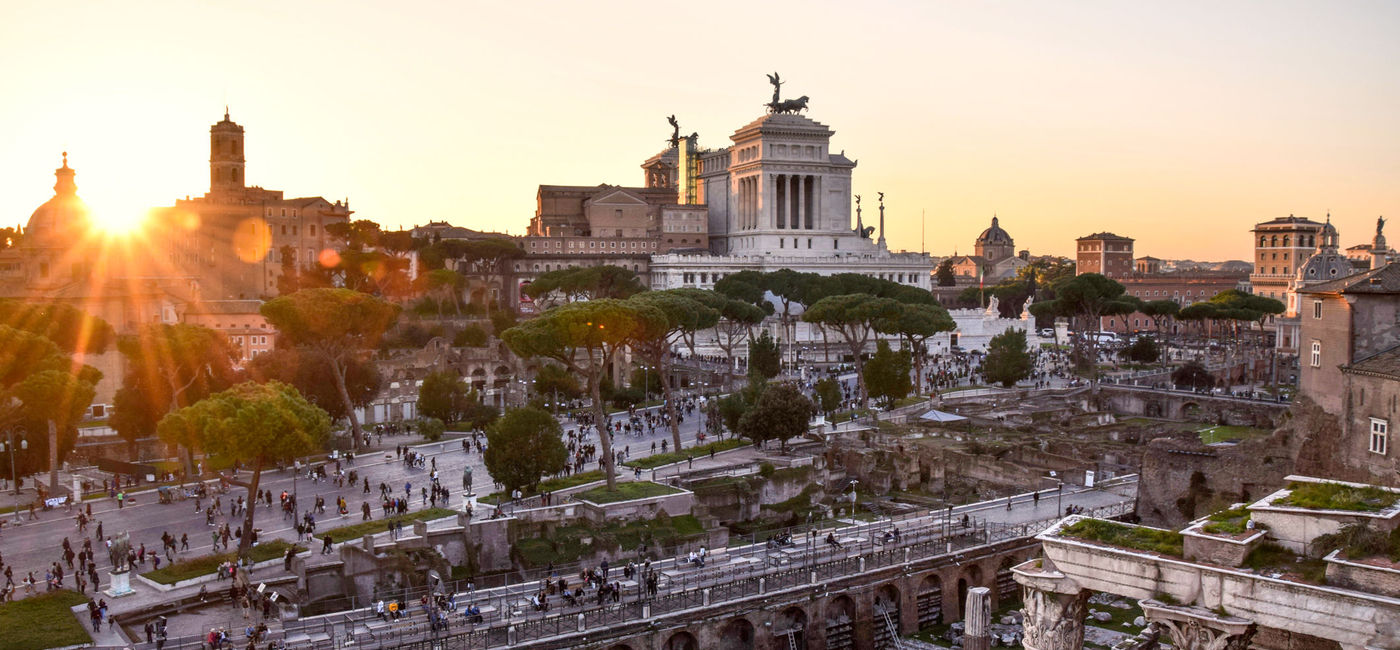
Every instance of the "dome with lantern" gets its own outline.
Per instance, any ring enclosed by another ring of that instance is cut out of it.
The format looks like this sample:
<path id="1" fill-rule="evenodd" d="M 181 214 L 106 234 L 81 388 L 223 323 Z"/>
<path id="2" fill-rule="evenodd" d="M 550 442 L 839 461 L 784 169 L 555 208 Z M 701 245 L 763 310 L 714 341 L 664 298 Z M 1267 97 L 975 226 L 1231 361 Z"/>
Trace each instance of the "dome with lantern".
<path id="1" fill-rule="evenodd" d="M 26 248 L 65 248 L 71 246 L 90 226 L 90 212 L 86 204 L 76 193 L 75 172 L 67 163 L 67 152 L 63 152 L 63 165 L 55 171 L 56 183 L 54 187 L 55 195 L 32 213 L 27 223 L 21 245 Z"/>
<path id="2" fill-rule="evenodd" d="M 1339 238 L 1337 229 L 1330 222 L 1330 213 L 1326 222 L 1319 232 L 1318 245 L 1314 253 L 1297 271 L 1295 281 L 1298 286 L 1336 279 L 1350 275 L 1356 271 L 1348 257 L 1339 251 Z"/>

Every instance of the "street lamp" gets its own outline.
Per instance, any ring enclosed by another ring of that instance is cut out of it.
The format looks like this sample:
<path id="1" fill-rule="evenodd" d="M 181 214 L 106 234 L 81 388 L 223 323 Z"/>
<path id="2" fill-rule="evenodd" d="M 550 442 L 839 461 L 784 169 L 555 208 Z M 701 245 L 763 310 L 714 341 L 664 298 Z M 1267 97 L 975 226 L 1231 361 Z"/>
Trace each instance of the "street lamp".
<path id="1" fill-rule="evenodd" d="M 6 430 L 6 443 L 0 443 L 0 452 L 7 451 L 10 459 L 11 479 L 14 484 L 14 493 L 16 496 L 20 495 L 20 488 L 14 459 L 15 451 L 15 445 L 13 441 L 13 436 L 15 429 L 11 428 Z M 24 429 L 20 428 L 19 431 L 21 437 L 20 450 L 27 450 L 27 441 Z M 14 510 L 16 524 L 18 524 L 20 520 L 18 503 Z"/>

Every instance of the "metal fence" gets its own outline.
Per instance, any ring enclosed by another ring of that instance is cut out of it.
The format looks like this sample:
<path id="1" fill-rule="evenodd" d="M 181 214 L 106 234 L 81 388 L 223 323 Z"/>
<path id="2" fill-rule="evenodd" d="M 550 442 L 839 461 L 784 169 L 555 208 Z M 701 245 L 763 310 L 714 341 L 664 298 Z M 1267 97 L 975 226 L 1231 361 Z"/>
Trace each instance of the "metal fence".
<path id="1" fill-rule="evenodd" d="M 655 597 L 646 594 L 641 583 L 625 588 L 619 602 L 582 600 L 576 605 L 556 604 L 547 611 L 537 611 L 526 599 L 541 588 L 540 580 L 517 581 L 483 591 L 479 580 L 475 592 L 466 591 L 466 581 L 446 582 L 438 592 L 462 594 L 458 604 L 475 604 L 483 610 L 481 623 L 469 622 L 460 608 L 447 616 L 447 629 L 430 629 L 427 617 L 416 604 L 429 588 L 399 590 L 384 598 L 401 603 L 403 618 L 395 623 L 381 622 L 370 607 L 292 621 L 262 642 L 283 640 L 288 648 L 342 648 L 350 644 L 364 648 L 415 648 L 438 650 L 490 648 L 564 635 L 692 609 L 817 582 L 824 582 L 1009 540 L 1034 536 L 1061 518 L 1057 516 L 1017 524 L 997 524 L 969 516 L 965 527 L 957 510 L 951 513 L 911 514 L 831 531 L 841 535 L 836 545 L 806 534 L 793 536 L 802 542 L 777 550 L 758 544 L 718 552 L 745 561 L 719 564 L 704 569 L 687 567 L 681 559 L 668 559 L 653 565 L 666 575 Z M 1135 504 L 1128 500 L 1084 511 L 1089 517 L 1112 518 L 1133 513 Z M 203 647 L 202 635 L 167 639 L 163 648 L 176 649 Z M 232 640 L 239 646 L 245 645 L 241 633 Z M 154 644 L 135 644 L 140 649 L 154 648 Z M 891 539 L 898 528 L 898 542 Z"/>

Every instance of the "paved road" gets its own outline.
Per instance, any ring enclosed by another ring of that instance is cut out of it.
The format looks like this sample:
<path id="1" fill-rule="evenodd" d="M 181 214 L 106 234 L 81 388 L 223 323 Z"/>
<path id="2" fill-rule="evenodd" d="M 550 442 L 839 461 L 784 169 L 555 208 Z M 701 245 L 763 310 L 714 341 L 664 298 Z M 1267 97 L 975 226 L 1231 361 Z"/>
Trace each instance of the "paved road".
<path id="1" fill-rule="evenodd" d="M 277 493 L 295 491 L 303 511 L 311 506 L 318 495 L 327 501 L 327 513 L 317 516 L 318 531 L 359 522 L 361 502 L 368 502 L 375 518 L 382 516 L 378 486 L 383 481 L 398 496 L 403 496 L 405 482 L 412 483 L 411 510 L 424 509 L 420 488 L 429 485 L 430 468 L 410 468 L 396 458 L 394 445 L 421 443 L 417 435 L 385 436 L 386 450 L 358 454 L 355 465 L 343 464 L 345 471 L 353 469 L 370 482 L 371 493 L 362 494 L 362 484 L 338 489 L 329 481 L 314 484 L 303 476 L 294 482 L 291 470 L 264 471 L 259 488 Z M 102 522 L 106 537 L 129 531 L 133 549 L 144 543 L 148 551 L 159 551 L 162 531 L 174 535 L 189 534 L 191 548 L 175 558 L 204 555 L 213 552 L 210 531 L 216 529 L 205 524 L 205 516 L 195 512 L 193 500 L 160 505 L 154 491 L 136 495 L 133 502 L 120 509 L 112 498 L 91 502 L 95 521 L 88 527 L 87 536 L 96 535 L 96 521 Z M 23 523 L 15 527 L 12 514 L 4 518 L 8 522 L 0 531 L 0 552 L 6 565 L 13 566 L 17 586 L 29 570 L 42 582 L 45 569 L 54 561 L 61 561 L 61 539 L 68 537 L 76 552 L 81 549 L 83 537 L 76 531 L 76 506 L 71 514 L 60 508 L 38 514 L 38 521 L 29 521 L 27 513 L 21 515 Z M 463 453 L 459 439 L 417 446 L 413 448 L 435 460 L 441 483 L 459 496 L 463 469 L 469 466 L 473 469 L 473 490 L 481 495 L 493 491 L 494 484 L 479 453 Z M 273 508 L 258 507 L 255 512 L 255 526 L 262 529 L 260 540 L 295 539 L 294 522 L 284 517 L 275 504 Z M 649 455 L 652 441 L 670 440 L 670 428 L 660 428 L 654 434 L 616 436 L 618 451 L 630 447 L 633 458 Z M 694 445 L 700 417 L 688 417 L 682 425 L 682 442 L 687 446 Z M 109 566 L 104 549 L 94 538 L 93 546 L 104 588 Z M 345 496 L 351 513 L 342 517 L 334 513 L 335 497 Z M 230 495 L 234 499 L 248 492 L 236 487 L 222 497 L 225 514 L 229 511 Z M 216 515 L 216 524 L 239 528 L 243 518 L 233 519 Z M 65 564 L 65 586 L 74 586 Z M 577 429 L 579 425 L 563 420 L 564 429 Z M 238 478 L 247 480 L 248 472 L 241 472 Z M 238 542 L 230 539 L 230 550 Z"/>

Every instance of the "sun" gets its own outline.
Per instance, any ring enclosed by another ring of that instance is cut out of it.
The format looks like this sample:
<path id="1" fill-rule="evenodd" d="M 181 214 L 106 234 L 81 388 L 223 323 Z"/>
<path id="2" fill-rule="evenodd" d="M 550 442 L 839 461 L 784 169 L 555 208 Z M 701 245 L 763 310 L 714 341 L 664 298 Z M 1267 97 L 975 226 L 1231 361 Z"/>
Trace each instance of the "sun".
<path id="1" fill-rule="evenodd" d="M 147 222 L 148 218 L 148 211 L 142 210 L 120 209 L 94 209 L 91 214 L 91 221 L 94 227 L 104 234 L 112 236 L 130 236 L 140 231 Z"/>

